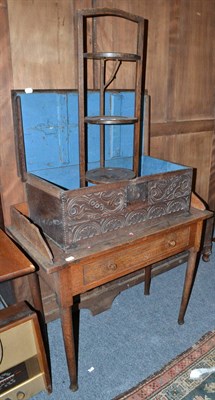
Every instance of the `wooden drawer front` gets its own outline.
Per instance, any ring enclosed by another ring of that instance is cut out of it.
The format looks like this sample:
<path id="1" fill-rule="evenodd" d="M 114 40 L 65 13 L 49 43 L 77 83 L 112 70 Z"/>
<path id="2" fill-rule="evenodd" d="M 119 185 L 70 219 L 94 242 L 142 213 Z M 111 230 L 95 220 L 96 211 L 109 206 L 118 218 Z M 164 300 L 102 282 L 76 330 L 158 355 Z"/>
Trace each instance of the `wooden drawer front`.
<path id="1" fill-rule="evenodd" d="M 114 279 L 125 274 L 136 270 L 142 267 L 146 266 L 182 251 L 188 246 L 189 248 L 190 231 L 190 227 L 189 227 L 167 234 L 160 235 L 153 241 L 147 238 L 141 243 L 129 246 L 124 250 L 113 252 L 105 257 L 98 259 L 83 266 L 83 283 L 86 285 L 100 281 L 104 282 L 112 277 Z"/>

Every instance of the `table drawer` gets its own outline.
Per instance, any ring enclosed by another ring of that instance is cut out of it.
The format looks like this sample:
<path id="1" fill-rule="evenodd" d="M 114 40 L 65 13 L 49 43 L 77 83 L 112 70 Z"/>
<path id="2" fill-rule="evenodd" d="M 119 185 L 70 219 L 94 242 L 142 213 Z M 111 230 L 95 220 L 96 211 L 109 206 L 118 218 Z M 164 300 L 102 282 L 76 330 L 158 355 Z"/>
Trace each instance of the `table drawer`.
<path id="1" fill-rule="evenodd" d="M 167 234 L 160 234 L 153 241 L 148 238 L 143 239 L 143 241 L 136 244 L 128 244 L 126 250 L 113 251 L 106 256 L 98 258 L 96 260 L 83 265 L 83 283 L 86 285 L 101 281 L 103 283 L 107 280 L 113 279 L 131 272 L 155 262 L 156 262 L 185 250 L 186 246 L 189 247 L 190 233 L 190 226 Z"/>

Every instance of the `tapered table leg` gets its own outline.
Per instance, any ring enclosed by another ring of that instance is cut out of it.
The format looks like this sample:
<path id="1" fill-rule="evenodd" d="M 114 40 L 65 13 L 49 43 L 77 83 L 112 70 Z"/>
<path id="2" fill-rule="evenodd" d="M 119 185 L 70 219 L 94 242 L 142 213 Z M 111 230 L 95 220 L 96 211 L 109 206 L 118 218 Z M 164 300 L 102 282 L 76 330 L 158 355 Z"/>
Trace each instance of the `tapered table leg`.
<path id="1" fill-rule="evenodd" d="M 214 214 L 213 217 L 209 218 L 206 222 L 206 224 L 204 238 L 202 253 L 202 257 L 203 261 L 207 262 L 210 260 L 210 256 L 212 253 L 213 232 L 214 230 Z"/>
<path id="2" fill-rule="evenodd" d="M 144 292 L 145 295 L 149 295 L 150 293 L 151 276 L 151 265 L 145 268 L 145 277 Z"/>
<path id="3" fill-rule="evenodd" d="M 65 349 L 67 359 L 68 369 L 70 377 L 70 388 L 72 391 L 76 391 L 78 389 L 77 378 L 76 353 L 75 350 L 74 335 L 73 326 L 72 311 L 71 307 L 67 307 L 63 308 L 60 307 L 60 312 L 62 329 Z"/>
<path id="4" fill-rule="evenodd" d="M 180 325 L 184 323 L 184 316 L 186 311 L 190 296 L 194 279 L 194 277 L 196 266 L 197 253 L 194 249 L 190 249 L 189 254 L 186 271 L 184 285 L 183 291 L 181 304 L 179 313 L 178 322 Z"/>

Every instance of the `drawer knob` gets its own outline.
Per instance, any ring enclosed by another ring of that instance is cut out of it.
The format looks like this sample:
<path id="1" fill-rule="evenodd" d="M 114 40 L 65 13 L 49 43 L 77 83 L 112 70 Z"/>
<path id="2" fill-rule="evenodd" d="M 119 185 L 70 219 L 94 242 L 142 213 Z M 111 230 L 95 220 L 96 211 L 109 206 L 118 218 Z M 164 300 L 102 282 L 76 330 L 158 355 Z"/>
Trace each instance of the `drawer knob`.
<path id="1" fill-rule="evenodd" d="M 175 240 L 171 240 L 168 242 L 170 247 L 174 247 L 176 245 L 176 241 Z"/>
<path id="2" fill-rule="evenodd" d="M 110 263 L 107 267 L 108 270 L 111 271 L 115 271 L 117 269 L 117 265 L 114 263 Z"/>

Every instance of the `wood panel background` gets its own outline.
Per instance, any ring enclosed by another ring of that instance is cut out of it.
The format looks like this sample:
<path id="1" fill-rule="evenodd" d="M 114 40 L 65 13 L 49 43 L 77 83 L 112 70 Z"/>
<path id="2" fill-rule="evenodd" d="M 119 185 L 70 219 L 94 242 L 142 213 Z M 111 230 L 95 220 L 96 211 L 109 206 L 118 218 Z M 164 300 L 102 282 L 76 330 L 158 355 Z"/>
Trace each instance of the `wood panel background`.
<path id="1" fill-rule="evenodd" d="M 24 197 L 23 189 L 16 172 L 10 97 L 10 90 L 30 87 L 34 89 L 77 89 L 77 61 L 75 13 L 77 9 L 93 7 L 114 7 L 140 15 L 148 20 L 146 79 L 145 86 L 151 97 L 151 132 L 150 149 L 151 155 L 192 166 L 197 169 L 196 192 L 209 204 L 211 209 L 215 209 L 215 172 L 214 108 L 215 98 L 215 0 L 45 0 L 0 0 L 0 87 L 1 91 L 0 110 L 0 133 L 1 181 L 2 203 L 6 224 L 9 223 L 9 206 Z M 98 40 L 97 49 L 113 47 L 122 50 L 131 51 L 134 44 L 135 30 L 122 19 L 116 26 L 109 16 L 107 22 L 102 24 L 98 17 L 94 25 L 89 24 L 88 29 L 91 43 L 93 30 Z M 131 89 L 134 77 L 125 70 L 113 87 L 121 89 Z M 97 78 L 91 80 L 92 87 L 96 87 Z M 92 65 L 90 71 L 91 77 L 93 68 L 97 74 L 97 67 Z"/>

